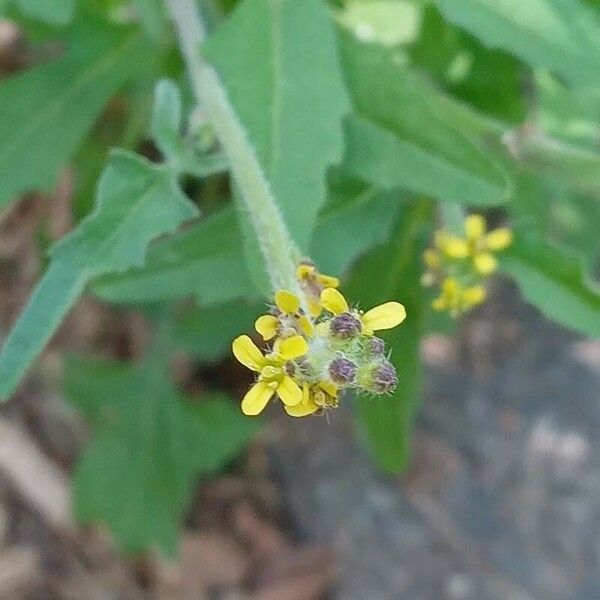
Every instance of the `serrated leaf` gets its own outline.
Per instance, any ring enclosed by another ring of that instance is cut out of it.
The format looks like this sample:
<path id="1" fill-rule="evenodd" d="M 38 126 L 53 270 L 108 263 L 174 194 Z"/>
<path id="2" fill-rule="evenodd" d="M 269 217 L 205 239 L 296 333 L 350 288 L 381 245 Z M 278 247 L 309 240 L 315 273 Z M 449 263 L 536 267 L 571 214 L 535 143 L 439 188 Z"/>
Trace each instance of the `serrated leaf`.
<path id="1" fill-rule="evenodd" d="M 61 166 L 72 156 L 110 96 L 126 81 L 140 70 L 146 53 L 139 34 L 106 27 L 82 25 L 76 28 L 67 41 L 68 49 L 65 55 L 52 63 L 38 67 L 0 82 L 0 130 L 2 134 L 2 144 L 0 148 L 0 207 L 20 193 L 29 190 L 51 191 Z"/>
<path id="2" fill-rule="evenodd" d="M 5 398 L 11 394 L 30 364 L 46 344 L 89 281 L 105 273 L 120 272 L 143 264 L 147 246 L 153 238 L 173 230 L 183 222 L 196 214 L 196 209 L 180 191 L 172 173 L 133 154 L 115 150 L 99 183 L 96 209 L 70 234 L 57 243 L 51 250 L 51 264 L 39 283 L 0 352 L 0 397 Z"/>
<path id="3" fill-rule="evenodd" d="M 54 25 L 64 25 L 70 22 L 74 12 L 75 4 L 75 0 L 15 0 L 20 9 L 26 16 Z"/>
<path id="4" fill-rule="evenodd" d="M 600 69 L 600 20 L 597 13 L 577 0 L 471 0 L 436 0 L 437 6 L 449 20 L 479 37 L 484 44 L 507 50 L 534 66 L 547 68 L 558 74 L 566 80 L 575 83 L 597 83 Z"/>
<path id="5" fill-rule="evenodd" d="M 396 391 L 390 397 L 361 398 L 357 399 L 357 415 L 368 445 L 378 465 L 387 472 L 396 473 L 406 465 L 408 459 L 410 438 L 415 413 L 420 401 L 421 389 L 421 367 L 419 353 L 422 330 L 423 290 L 420 284 L 421 268 L 421 258 L 427 222 L 430 218 L 428 203 L 415 203 L 411 208 L 402 212 L 397 225 L 398 231 L 391 242 L 372 251 L 357 264 L 350 280 L 345 287 L 346 295 L 360 302 L 360 306 L 368 308 L 393 299 L 404 304 L 407 311 L 407 319 L 398 327 L 382 335 L 391 351 L 391 359 L 397 371 L 399 381 Z"/>
<path id="6" fill-rule="evenodd" d="M 231 102 L 252 143 L 293 237 L 303 251 L 307 250 L 318 212 L 326 197 L 326 171 L 329 165 L 340 162 L 343 148 L 342 117 L 350 110 L 341 75 L 334 32 L 328 10 L 320 0 L 246 0 L 239 5 L 230 18 L 209 41 L 205 48 L 206 55 L 217 68 L 227 90 Z"/>
<path id="7" fill-rule="evenodd" d="M 347 144 L 344 168 L 355 176 L 384 189 L 403 187 L 411 191 L 433 196 L 438 199 L 478 205 L 493 205 L 508 200 L 508 183 L 502 170 L 469 139 L 454 127 L 452 115 L 443 113 L 443 104 L 432 105 L 429 98 L 436 93 L 415 75 L 399 64 L 398 57 L 388 49 L 361 43 L 348 34 L 341 35 L 343 61 L 354 106 L 354 115 L 348 119 L 346 128 Z"/>
<path id="8" fill-rule="evenodd" d="M 215 472 L 238 453 L 257 429 L 255 423 L 243 417 L 237 408 L 220 396 L 212 395 L 193 404 L 180 396 L 169 381 L 166 365 L 152 357 L 139 366 L 71 361 L 67 366 L 65 387 L 68 398 L 75 406 L 83 411 L 92 426 L 93 436 L 77 466 L 74 479 L 75 514 L 83 522 L 104 522 L 112 532 L 121 547 L 131 553 L 158 547 L 170 556 L 176 553 L 179 527 L 198 475 Z"/>
<path id="9" fill-rule="evenodd" d="M 582 263 L 578 258 L 556 246 L 534 236 L 517 235 L 516 241 L 500 257 L 501 269 L 516 279 L 526 300 L 538 307 L 546 316 L 578 332 L 595 337 L 600 337 L 600 291 L 597 284 L 593 283 L 584 271 Z"/>

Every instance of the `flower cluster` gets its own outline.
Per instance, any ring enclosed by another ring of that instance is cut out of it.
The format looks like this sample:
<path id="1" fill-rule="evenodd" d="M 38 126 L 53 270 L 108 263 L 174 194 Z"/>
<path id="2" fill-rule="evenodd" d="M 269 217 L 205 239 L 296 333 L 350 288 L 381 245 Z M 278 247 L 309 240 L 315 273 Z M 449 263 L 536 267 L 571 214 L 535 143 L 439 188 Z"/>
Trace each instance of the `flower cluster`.
<path id="1" fill-rule="evenodd" d="M 485 220 L 481 215 L 469 215 L 464 222 L 464 238 L 456 236 L 444 230 L 437 231 L 434 236 L 434 248 L 427 249 L 424 254 L 424 261 L 427 268 L 423 281 L 425 285 L 437 284 L 440 288 L 440 295 L 431 303 L 435 311 L 448 311 L 451 315 L 456 316 L 482 303 L 486 297 L 485 280 L 497 269 L 497 261 L 493 253 L 508 248 L 512 241 L 512 232 L 507 228 L 499 228 L 488 232 Z"/>
<path id="2" fill-rule="evenodd" d="M 269 345 L 264 354 L 246 334 L 234 339 L 232 349 L 237 360 L 257 374 L 256 381 L 243 398 L 241 408 L 245 415 L 258 415 L 273 397 L 279 397 L 288 415 L 300 417 L 337 407 L 342 392 L 347 389 L 360 390 L 374 394 L 382 394 L 392 392 L 397 383 L 396 371 L 386 356 L 384 341 L 374 335 L 375 331 L 393 328 L 406 318 L 405 308 L 397 302 L 388 302 L 366 312 L 350 307 L 342 294 L 336 289 L 340 282 L 335 278 L 320 274 L 312 264 L 301 264 L 297 271 L 297 277 L 304 299 L 286 289 L 277 291 L 270 311 L 256 320 L 255 329 Z"/>

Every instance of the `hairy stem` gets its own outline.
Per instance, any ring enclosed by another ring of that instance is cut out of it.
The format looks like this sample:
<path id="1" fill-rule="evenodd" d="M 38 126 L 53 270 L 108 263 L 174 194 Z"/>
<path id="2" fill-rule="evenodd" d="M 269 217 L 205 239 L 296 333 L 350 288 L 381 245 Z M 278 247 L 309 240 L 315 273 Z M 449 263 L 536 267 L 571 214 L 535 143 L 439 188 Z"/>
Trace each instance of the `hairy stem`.
<path id="1" fill-rule="evenodd" d="M 232 174 L 242 194 L 249 218 L 257 235 L 270 278 L 273 290 L 283 288 L 293 291 L 302 297 L 295 275 L 295 269 L 300 253 L 289 232 L 277 205 L 268 181 L 244 129 L 232 107 L 216 71 L 202 59 L 200 47 L 205 35 L 204 27 L 197 10 L 194 0 L 165 0 L 175 26 L 194 92 L 199 103 L 212 124 L 231 167 Z"/>

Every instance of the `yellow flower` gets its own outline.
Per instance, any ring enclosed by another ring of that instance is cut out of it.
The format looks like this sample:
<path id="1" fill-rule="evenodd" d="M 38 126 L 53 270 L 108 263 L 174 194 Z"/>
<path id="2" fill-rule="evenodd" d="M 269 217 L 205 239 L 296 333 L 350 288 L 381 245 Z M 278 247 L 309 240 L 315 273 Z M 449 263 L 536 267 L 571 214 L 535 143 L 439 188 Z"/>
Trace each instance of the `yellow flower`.
<path id="1" fill-rule="evenodd" d="M 487 233 L 487 226 L 484 218 L 480 215 L 469 215 L 465 221 L 465 228 L 466 240 L 468 247 L 468 254 L 472 260 L 475 270 L 482 275 L 487 276 L 494 272 L 497 267 L 497 261 L 491 252 L 505 249 L 512 241 L 512 232 L 507 228 L 499 228 Z"/>
<path id="2" fill-rule="evenodd" d="M 300 311 L 300 300 L 298 296 L 287 290 L 278 290 L 275 295 L 275 303 L 280 312 L 283 317 L 290 317 L 300 328 L 303 333 L 308 336 L 312 335 L 313 331 L 313 326 L 311 321 L 304 315 Z M 276 336 L 279 331 L 281 323 L 280 318 L 274 315 L 262 315 L 255 321 L 255 329 L 263 338 L 266 341 L 270 340 Z"/>
<path id="3" fill-rule="evenodd" d="M 299 335 L 277 340 L 273 352 L 265 356 L 246 334 L 236 338 L 232 345 L 233 353 L 237 360 L 252 371 L 259 373 L 258 380 L 245 395 L 241 403 L 242 413 L 252 416 L 258 415 L 265 407 L 273 395 L 277 394 L 285 406 L 293 406 L 299 404 L 302 400 L 302 391 L 296 382 L 286 373 L 284 368 L 286 362 L 302 356 L 308 352 L 308 346 L 306 340 Z"/>
<path id="4" fill-rule="evenodd" d="M 448 311 L 453 315 L 457 315 L 481 303 L 485 300 L 486 294 L 485 288 L 481 285 L 476 285 L 467 287 L 463 287 L 455 278 L 447 277 L 443 282 L 440 296 L 432 302 L 432 307 L 437 311 Z"/>
<path id="5" fill-rule="evenodd" d="M 366 312 L 358 311 L 357 315 L 360 320 L 362 327 L 362 333 L 366 335 L 373 335 L 375 331 L 390 329 L 397 326 L 405 320 L 406 316 L 406 311 L 404 306 L 397 302 L 388 302 L 370 309 Z M 327 288 L 321 292 L 321 306 L 335 315 L 340 315 L 350 311 L 347 301 L 339 291 L 333 288 Z"/>
<path id="6" fill-rule="evenodd" d="M 294 417 L 300 417 L 307 416 L 316 412 L 321 409 L 334 408 L 338 406 L 338 389 L 334 384 L 328 381 L 322 381 L 314 385 L 303 384 L 302 393 L 302 399 L 300 403 L 293 405 L 284 405 L 287 414 Z"/>
<path id="7" fill-rule="evenodd" d="M 318 317 L 321 312 L 321 307 L 319 301 L 319 297 L 322 290 L 328 287 L 337 288 L 339 285 L 339 279 L 335 277 L 321 274 L 314 265 L 307 263 L 302 263 L 297 267 L 296 276 L 306 296 L 310 314 L 314 317 Z"/>
<path id="8" fill-rule="evenodd" d="M 453 260 L 468 259 L 472 261 L 475 271 L 480 274 L 486 276 L 494 272 L 497 267 L 497 261 L 492 252 L 502 250 L 509 246 L 512 241 L 512 232 L 507 228 L 498 228 L 488 233 L 485 219 L 480 215 L 470 215 L 466 217 L 464 226 L 465 240 L 445 231 L 436 232 L 434 238 L 434 246 L 446 257 Z M 425 263 L 431 270 L 440 268 L 442 261 L 438 253 L 434 250 L 427 250 L 424 256 Z"/>

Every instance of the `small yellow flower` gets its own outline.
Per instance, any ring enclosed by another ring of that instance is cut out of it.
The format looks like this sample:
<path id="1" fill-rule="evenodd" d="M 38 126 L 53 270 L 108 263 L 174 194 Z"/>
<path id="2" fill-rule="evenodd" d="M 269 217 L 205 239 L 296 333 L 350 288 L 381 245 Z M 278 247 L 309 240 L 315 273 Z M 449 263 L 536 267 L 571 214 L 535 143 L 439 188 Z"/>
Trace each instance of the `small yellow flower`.
<path id="1" fill-rule="evenodd" d="M 334 408 L 338 406 L 338 389 L 334 384 L 328 381 L 322 381 L 314 385 L 303 384 L 302 393 L 302 401 L 294 406 L 284 405 L 287 414 L 294 417 L 303 417 L 314 413 L 321 409 Z"/>
<path id="2" fill-rule="evenodd" d="M 293 406 L 299 404 L 302 400 L 302 390 L 292 378 L 285 373 L 285 363 L 305 355 L 308 351 L 307 341 L 301 336 L 293 336 L 276 342 L 273 352 L 265 356 L 246 334 L 236 338 L 232 345 L 233 353 L 237 360 L 252 371 L 259 373 L 258 380 L 250 389 L 243 398 L 241 406 L 243 414 L 254 416 L 262 412 L 273 395 L 277 394 L 285 406 Z"/>
<path id="3" fill-rule="evenodd" d="M 464 287 L 454 278 L 448 277 L 444 279 L 440 296 L 432 302 L 432 307 L 437 311 L 448 311 L 453 315 L 457 315 L 473 307 L 482 303 L 486 297 L 486 293 L 485 288 L 481 285 L 476 285 Z"/>
<path id="4" fill-rule="evenodd" d="M 297 267 L 296 276 L 306 296 L 309 311 L 312 317 L 318 317 L 321 312 L 321 306 L 319 300 L 320 293 L 323 289 L 328 287 L 337 288 L 339 285 L 339 279 L 335 277 L 321 274 L 314 265 L 307 263 L 302 263 Z"/>
<path id="5" fill-rule="evenodd" d="M 313 334 L 313 326 L 311 321 L 304 315 L 300 311 L 300 300 L 298 296 L 287 290 L 278 290 L 275 295 L 275 303 L 282 316 L 291 318 L 293 322 L 297 323 L 303 333 L 309 336 Z M 274 315 L 262 315 L 255 321 L 255 329 L 263 338 L 266 341 L 270 340 L 276 336 L 280 329 L 281 323 L 279 318 Z"/>
<path id="6" fill-rule="evenodd" d="M 506 228 L 498 228 L 487 233 L 487 226 L 484 218 L 480 215 L 469 215 L 465 221 L 465 227 L 466 241 L 468 248 L 468 255 L 472 259 L 475 270 L 482 275 L 487 276 L 494 272 L 497 267 L 497 261 L 491 252 L 505 249 L 512 241 L 512 232 Z"/>
<path id="7" fill-rule="evenodd" d="M 362 333 L 366 335 L 373 335 L 375 331 L 390 329 L 397 326 L 405 320 L 406 316 L 406 311 L 404 306 L 397 302 L 388 302 L 371 309 L 364 313 L 358 311 L 357 315 L 360 320 L 362 327 Z M 340 315 L 350 311 L 347 301 L 339 291 L 333 288 L 326 288 L 321 294 L 321 306 L 335 315 Z"/>

